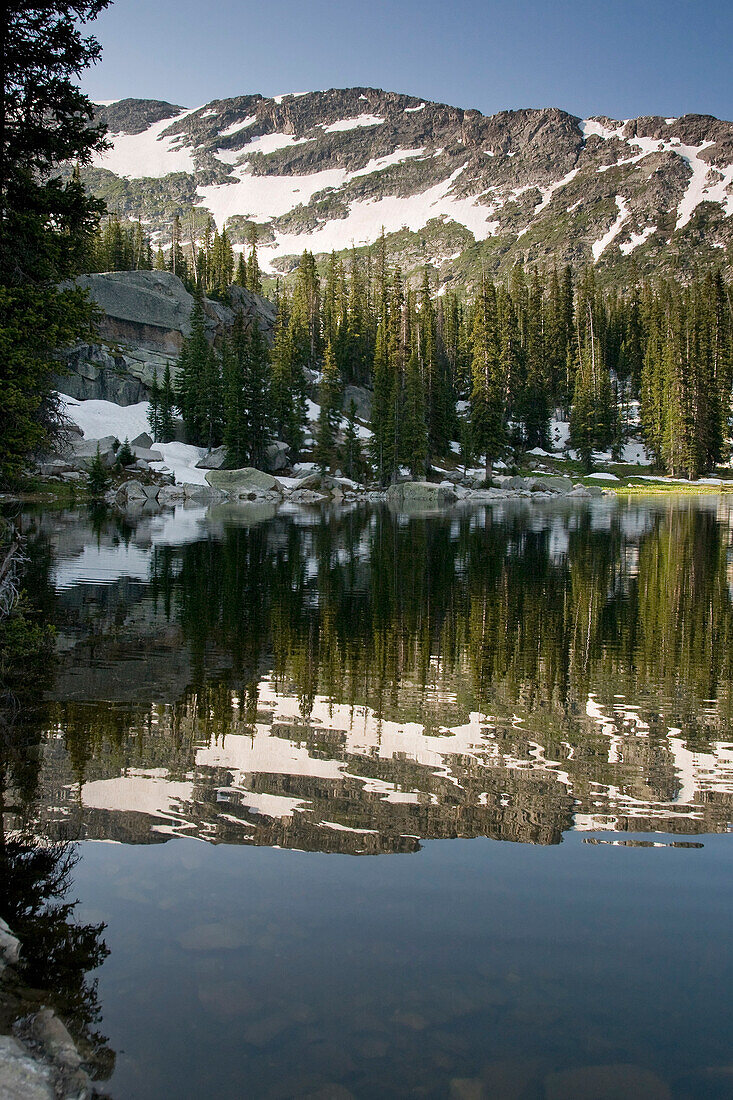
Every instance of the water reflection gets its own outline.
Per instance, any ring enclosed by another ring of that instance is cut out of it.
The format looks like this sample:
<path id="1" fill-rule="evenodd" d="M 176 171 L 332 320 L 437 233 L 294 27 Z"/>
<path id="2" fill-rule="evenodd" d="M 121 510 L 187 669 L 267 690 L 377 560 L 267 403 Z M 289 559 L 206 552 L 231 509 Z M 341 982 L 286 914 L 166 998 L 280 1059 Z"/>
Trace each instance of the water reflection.
<path id="1" fill-rule="evenodd" d="M 16 577 L 18 590 L 24 579 L 35 589 L 35 600 L 31 603 L 21 594 L 7 601 L 0 614 L 0 914 L 21 942 L 20 956 L 12 970 L 3 974 L 0 1002 L 0 1034 L 12 1028 L 23 1034 L 34 1031 L 33 1016 L 41 1006 L 49 1006 L 67 1023 L 84 1063 L 96 1080 L 108 1079 L 114 1066 L 114 1054 L 98 1027 L 102 1018 L 95 980 L 90 976 L 108 955 L 101 923 L 88 923 L 77 918 L 77 902 L 70 897 L 78 854 L 75 847 L 39 834 L 37 812 L 44 737 L 49 721 L 49 705 L 45 700 L 54 676 L 53 638 L 43 615 L 52 599 L 47 583 L 49 562 L 46 543 L 32 541 L 24 574 Z"/>
<path id="2" fill-rule="evenodd" d="M 41 775 L 38 825 L 51 836 L 153 842 L 180 834 L 214 841 L 354 853 L 414 852 L 426 838 L 483 836 L 543 844 L 558 843 L 568 829 L 696 834 L 729 831 L 733 790 L 733 739 L 731 735 L 732 515 L 726 497 L 656 502 L 603 500 L 588 506 L 497 506 L 427 518 L 361 508 L 324 514 L 282 510 L 274 517 L 255 508 L 194 509 L 91 522 L 80 514 L 27 515 L 26 530 L 48 548 L 59 656 Z"/>

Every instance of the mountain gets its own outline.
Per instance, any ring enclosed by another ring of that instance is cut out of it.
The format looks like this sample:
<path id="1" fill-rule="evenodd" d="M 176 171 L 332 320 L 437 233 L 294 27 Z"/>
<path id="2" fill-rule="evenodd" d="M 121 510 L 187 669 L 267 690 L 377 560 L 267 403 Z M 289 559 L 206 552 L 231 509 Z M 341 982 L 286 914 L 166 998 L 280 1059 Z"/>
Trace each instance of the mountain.
<path id="1" fill-rule="evenodd" d="M 84 172 L 86 185 L 120 215 L 144 219 L 164 243 L 169 237 L 173 213 L 181 214 L 183 241 L 199 230 L 207 211 L 241 246 L 252 221 L 259 225 L 261 266 L 272 272 L 288 272 L 304 249 L 320 254 L 373 244 L 385 227 L 392 259 L 413 270 L 430 263 L 437 283 L 449 289 L 472 284 L 482 268 L 498 275 L 517 263 L 595 265 L 602 281 L 623 283 L 636 274 L 670 272 L 688 275 L 695 268 L 731 264 L 733 254 L 733 123 L 702 115 L 615 120 L 604 117 L 581 119 L 556 108 L 507 110 L 491 116 L 380 90 L 355 88 L 265 98 L 258 94 L 213 101 L 194 110 L 159 101 L 128 99 L 97 106 L 97 120 L 108 124 L 112 148 Z"/>

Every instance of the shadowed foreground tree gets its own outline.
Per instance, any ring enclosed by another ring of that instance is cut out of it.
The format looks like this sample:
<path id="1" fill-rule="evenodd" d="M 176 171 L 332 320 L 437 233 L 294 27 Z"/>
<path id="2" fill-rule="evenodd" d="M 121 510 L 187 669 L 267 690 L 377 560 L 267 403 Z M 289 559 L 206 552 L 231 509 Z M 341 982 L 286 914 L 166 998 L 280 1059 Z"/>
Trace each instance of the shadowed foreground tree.
<path id="1" fill-rule="evenodd" d="M 78 27 L 96 18 L 110 0 L 45 0 L 6 0 L 0 44 L 0 439 L 0 484 L 11 484 L 21 479 L 27 455 L 43 449 L 59 425 L 58 409 L 50 390 L 55 351 L 75 341 L 89 325 L 90 307 L 84 294 L 73 288 L 59 288 L 58 283 L 80 271 L 103 204 L 86 194 L 76 171 L 64 182 L 56 174 L 61 165 L 70 161 L 86 164 L 94 151 L 104 147 L 103 128 L 90 126 L 94 106 L 74 83 L 81 73 L 98 59 L 101 50 L 94 37 L 83 37 Z"/>

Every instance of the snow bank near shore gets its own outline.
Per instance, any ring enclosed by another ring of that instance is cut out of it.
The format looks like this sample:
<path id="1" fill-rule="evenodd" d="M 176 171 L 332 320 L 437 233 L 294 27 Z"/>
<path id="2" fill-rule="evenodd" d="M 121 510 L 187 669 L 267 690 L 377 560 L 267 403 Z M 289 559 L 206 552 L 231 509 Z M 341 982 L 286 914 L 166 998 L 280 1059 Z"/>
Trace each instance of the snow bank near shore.
<path id="1" fill-rule="evenodd" d="M 60 394 L 64 414 L 80 428 L 85 439 L 96 439 L 111 435 L 117 437 L 121 442 L 126 438 L 131 441 L 143 432 L 149 432 L 148 415 L 149 403 L 143 402 L 128 406 L 121 406 L 109 401 L 99 400 L 80 401 Z M 150 463 L 151 469 L 158 471 L 170 470 L 178 484 L 206 485 L 205 470 L 196 468 L 196 464 L 206 453 L 205 449 L 178 442 L 165 443 L 155 443 L 155 449 L 163 455 L 164 461 L 160 463 Z"/>

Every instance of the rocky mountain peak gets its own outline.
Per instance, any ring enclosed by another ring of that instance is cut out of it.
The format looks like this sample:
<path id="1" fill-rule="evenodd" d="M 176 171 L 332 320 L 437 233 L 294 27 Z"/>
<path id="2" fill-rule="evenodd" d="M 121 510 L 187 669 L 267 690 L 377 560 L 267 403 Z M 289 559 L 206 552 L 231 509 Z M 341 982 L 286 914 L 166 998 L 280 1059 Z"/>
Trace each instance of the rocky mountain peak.
<path id="1" fill-rule="evenodd" d="M 253 222 L 258 229 L 262 265 L 272 272 L 289 271 L 305 248 L 320 254 L 373 245 L 384 227 L 393 259 L 430 265 L 435 282 L 445 288 L 469 286 L 481 267 L 499 274 L 519 261 L 544 267 L 554 264 L 596 265 L 602 278 L 623 282 L 635 273 L 729 264 L 733 239 L 733 125 L 707 115 L 617 120 L 602 116 L 583 120 L 556 107 L 505 110 L 492 115 L 374 88 L 359 87 L 268 97 L 256 93 L 213 102 L 191 109 L 160 101 L 124 100 L 98 108 L 98 119 L 108 124 L 113 147 L 86 172 L 87 184 L 121 215 L 148 221 L 161 244 L 168 240 L 173 212 L 198 225 L 208 212 L 240 248 Z"/>

